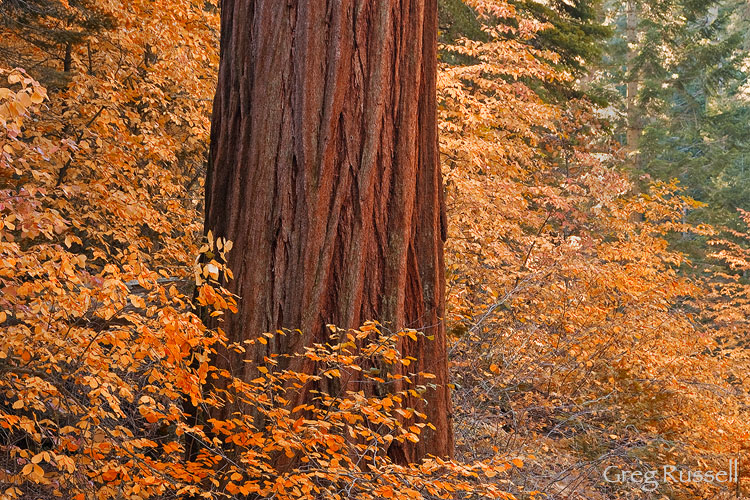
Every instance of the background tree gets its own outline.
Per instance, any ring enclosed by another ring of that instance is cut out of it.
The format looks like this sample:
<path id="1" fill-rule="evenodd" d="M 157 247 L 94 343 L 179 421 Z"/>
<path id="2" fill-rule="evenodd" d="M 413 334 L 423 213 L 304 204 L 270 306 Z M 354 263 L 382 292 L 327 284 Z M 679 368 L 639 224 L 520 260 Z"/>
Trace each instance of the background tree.
<path id="1" fill-rule="evenodd" d="M 104 8 L 98 7 L 96 3 L 87 0 L 74 2 L 72 6 L 67 2 L 55 0 L 40 0 L 22 1 L 8 0 L 0 3 L 0 13 L 2 13 L 2 28 L 14 34 L 25 46 L 25 50 L 17 50 L 19 45 L 12 44 L 4 45 L 0 50 L 10 65 L 22 67 L 39 65 L 39 56 L 45 61 L 40 68 L 45 80 L 56 87 L 63 87 L 73 68 L 74 56 L 81 46 L 85 45 L 85 55 L 88 65 L 88 71 L 93 73 L 94 67 L 91 39 L 101 32 L 115 28 L 116 17 Z"/>
<path id="2" fill-rule="evenodd" d="M 222 10 L 221 65 L 212 121 L 211 156 L 206 189 L 206 229 L 235 243 L 228 262 L 235 278 L 226 285 L 240 297 L 238 314 L 225 318 L 221 326 L 231 343 L 283 328 L 300 329 L 299 337 L 280 337 L 266 348 L 217 355 L 217 366 L 245 379 L 251 379 L 265 355 L 295 351 L 314 342 L 325 342 L 330 333 L 326 324 L 352 329 L 367 320 L 377 320 L 387 329 L 415 328 L 421 332 L 417 338 L 403 337 L 400 351 L 419 360 L 408 372 L 424 371 L 437 375 L 424 411 L 437 429 L 415 444 L 393 445 L 390 454 L 399 461 L 415 461 L 428 453 L 445 456 L 452 454 L 452 443 L 443 315 L 444 308 L 443 245 L 445 229 L 442 183 L 437 150 L 436 97 L 437 1 L 431 0 L 408 2 L 280 3 L 274 0 L 240 0 L 224 2 Z"/>
<path id="3" fill-rule="evenodd" d="M 606 121 L 608 113 L 586 101 L 549 100 L 545 80 L 562 87 L 578 85 L 556 65 L 554 52 L 533 49 L 544 27 L 508 4 L 488 0 L 471 2 L 486 36 L 485 40 L 460 40 L 443 48 L 458 55 L 444 58 L 439 80 L 440 126 L 450 234 L 446 246 L 449 332 L 458 457 L 488 457 L 498 453 L 528 453 L 536 457 L 513 476 L 509 488 L 513 493 L 535 489 L 554 498 L 641 498 L 642 492 L 629 486 L 603 483 L 602 470 L 613 463 L 645 470 L 664 462 L 697 465 L 702 461 L 722 467 L 717 459 L 734 455 L 748 429 L 741 419 L 748 391 L 734 373 L 747 358 L 710 323 L 696 320 L 705 289 L 680 271 L 687 261 L 667 240 L 706 234 L 685 223 L 683 214 L 697 206 L 673 184 L 642 185 L 640 195 Z M 722 486 L 665 484 L 659 491 L 673 498 L 690 499 L 720 493 Z M 730 292 L 728 312 L 742 300 Z M 732 356 L 738 364 L 730 368 L 725 356 Z M 495 24 L 498 16 L 516 21 Z M 716 350 L 719 343 L 730 347 L 727 351 Z"/>
<path id="4" fill-rule="evenodd" d="M 742 227 L 735 208 L 746 208 L 744 165 L 747 160 L 748 147 L 743 122 L 748 111 L 744 88 L 746 83 L 746 21 L 743 4 L 731 0 L 706 2 L 677 1 L 633 2 L 607 2 L 603 8 L 614 30 L 601 69 L 594 73 L 592 94 L 607 95 L 611 106 L 605 113 L 612 119 L 616 136 L 631 156 L 630 164 L 636 176 L 647 175 L 638 182 L 642 189 L 653 179 L 667 181 L 678 179 L 692 198 L 710 205 L 687 210 L 685 219 L 696 223 L 730 224 L 735 229 Z M 678 247 L 701 259 L 707 254 L 705 239 L 688 237 L 677 240 Z"/>

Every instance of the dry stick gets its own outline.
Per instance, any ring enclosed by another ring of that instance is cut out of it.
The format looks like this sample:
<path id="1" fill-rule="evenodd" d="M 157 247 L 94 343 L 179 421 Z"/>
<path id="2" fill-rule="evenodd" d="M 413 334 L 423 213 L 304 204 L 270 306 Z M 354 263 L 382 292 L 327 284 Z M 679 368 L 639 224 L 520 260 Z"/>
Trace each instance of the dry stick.
<path id="1" fill-rule="evenodd" d="M 511 294 L 518 289 L 518 286 L 521 280 L 521 272 L 525 269 L 531 254 L 535 246 L 536 240 L 541 234 L 544 228 L 551 217 L 552 213 L 548 212 L 547 216 L 537 231 L 535 240 L 531 244 L 519 269 L 519 271 L 514 284 L 510 291 L 499 301 L 492 305 L 478 321 L 474 325 L 469 331 L 471 333 L 477 331 L 483 322 L 501 305 L 510 298 Z"/>
<path id="2" fill-rule="evenodd" d="M 86 129 L 94 123 L 94 122 L 100 115 L 106 107 L 106 105 L 102 105 L 98 111 L 94 115 L 86 124 L 79 133 L 75 142 L 77 143 L 81 140 Z M 59 170 L 58 174 L 58 178 L 56 183 L 56 187 L 59 187 L 62 183 L 66 174 L 72 163 L 73 155 L 72 151 L 70 157 L 64 166 Z"/>
<path id="3" fill-rule="evenodd" d="M 544 228 L 551 217 L 552 212 L 548 212 L 547 216 L 537 231 L 535 239 L 532 242 L 520 267 L 518 276 L 516 277 L 516 281 L 514 286 L 517 286 L 520 280 L 520 272 L 524 270 L 536 243 L 536 239 L 540 236 Z"/>

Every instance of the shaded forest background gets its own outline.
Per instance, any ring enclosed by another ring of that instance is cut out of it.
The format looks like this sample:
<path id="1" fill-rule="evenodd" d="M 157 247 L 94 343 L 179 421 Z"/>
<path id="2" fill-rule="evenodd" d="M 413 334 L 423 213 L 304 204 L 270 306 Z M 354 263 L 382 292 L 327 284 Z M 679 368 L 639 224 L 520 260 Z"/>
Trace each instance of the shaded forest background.
<path id="1" fill-rule="evenodd" d="M 369 323 L 356 333 L 334 331 L 342 340 L 295 354 L 320 366 L 315 374 L 275 369 L 280 360 L 266 357 L 250 381 L 216 369 L 209 360 L 222 338 L 219 330 L 206 329 L 190 305 L 193 300 L 219 318 L 237 306 L 218 280 L 233 244 L 203 233 L 203 210 L 211 107 L 218 69 L 219 11 L 215 1 L 4 1 L 0 5 L 0 291 L 0 493 L 10 498 L 167 498 L 188 495 L 302 498 L 314 494 L 335 498 L 452 498 L 456 491 L 479 498 L 727 498 L 750 489 L 744 470 L 738 484 L 661 484 L 655 493 L 602 480 L 606 466 L 645 471 L 667 464 L 720 471 L 732 457 L 746 460 L 748 437 L 748 213 L 748 179 L 747 4 L 733 1 L 565 2 L 442 0 L 439 4 L 438 112 L 441 156 L 448 216 L 446 317 L 456 444 L 454 461 L 438 459 L 411 465 L 393 464 L 382 451 L 395 440 L 417 440 L 428 423 L 403 401 L 430 393 L 430 384 L 369 396 L 336 391 L 336 383 L 310 407 L 288 408 L 286 402 L 311 377 L 335 381 L 356 372 L 374 385 L 395 382 L 391 365 L 410 366 L 396 348 L 399 340 L 421 332 L 388 333 Z M 187 406 L 218 407 L 233 397 L 252 410 L 195 429 L 184 419 Z M 201 455 L 185 460 L 185 446 L 190 439 L 202 442 Z M 205 390 L 206 382 L 218 378 L 235 392 Z M 295 332 L 274 332 L 247 341 L 265 345 L 272 337 Z"/>

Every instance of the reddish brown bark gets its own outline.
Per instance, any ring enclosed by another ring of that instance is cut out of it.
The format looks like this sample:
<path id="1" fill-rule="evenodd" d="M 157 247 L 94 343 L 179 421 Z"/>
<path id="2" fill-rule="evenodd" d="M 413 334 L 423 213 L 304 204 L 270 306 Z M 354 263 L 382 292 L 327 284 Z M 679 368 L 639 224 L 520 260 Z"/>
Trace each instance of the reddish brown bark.
<path id="1" fill-rule="evenodd" d="M 438 162 L 435 88 L 437 19 L 436 0 L 223 0 L 222 5 L 222 33 L 219 83 L 214 108 L 206 202 L 206 229 L 235 243 L 228 262 L 235 276 L 229 288 L 241 297 L 238 314 L 226 318 L 222 326 L 231 342 L 283 328 L 301 329 L 306 344 L 325 339 L 327 323 L 352 329 L 374 318 L 390 328 L 412 327 L 421 330 L 435 340 L 404 341 L 403 354 L 419 358 L 419 370 L 435 373 L 439 389 L 426 395 L 430 402 L 424 409 L 438 431 L 424 435 L 420 443 L 389 451 L 399 461 L 414 461 L 428 454 L 447 456 L 453 451 L 443 315 L 444 307 L 443 244 L 445 229 L 442 181 Z M 237 356 L 219 356 L 219 363 L 239 377 L 252 367 Z M 279 337 L 270 349 L 281 353 L 300 348 Z M 247 352 L 246 358 L 257 360 L 268 352 Z"/>

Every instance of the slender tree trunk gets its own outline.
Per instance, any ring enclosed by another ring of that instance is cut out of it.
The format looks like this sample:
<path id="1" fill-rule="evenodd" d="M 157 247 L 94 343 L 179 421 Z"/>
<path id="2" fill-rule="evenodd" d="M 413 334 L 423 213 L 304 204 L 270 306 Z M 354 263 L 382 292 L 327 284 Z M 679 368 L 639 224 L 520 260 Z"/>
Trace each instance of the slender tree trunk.
<path id="1" fill-rule="evenodd" d="M 235 242 L 229 262 L 235 278 L 228 287 L 241 297 L 238 314 L 226 318 L 222 326 L 230 341 L 239 341 L 282 328 L 300 329 L 303 333 L 294 345 L 288 336 L 280 336 L 266 348 L 272 352 L 289 352 L 327 337 L 326 323 L 354 329 L 368 320 L 378 320 L 390 329 L 415 328 L 435 339 L 403 340 L 402 353 L 419 358 L 419 365 L 408 370 L 434 372 L 438 389 L 427 394 L 428 403 L 423 409 L 437 429 L 418 443 L 388 450 L 397 461 L 414 461 L 429 453 L 448 457 L 453 451 L 443 313 L 444 309 L 443 243 L 445 236 L 443 189 L 438 159 L 436 113 L 436 66 L 437 0 L 223 0 L 222 5 L 221 65 L 212 121 L 211 156 L 206 188 L 206 230 Z M 269 352 L 256 350 L 243 355 L 221 353 L 216 361 L 237 376 L 250 377 L 254 364 Z"/>
<path id="2" fill-rule="evenodd" d="M 71 72 L 72 66 L 72 44 L 69 42 L 67 42 L 65 48 L 65 52 L 63 64 L 63 71 L 67 73 Z"/>
<path id="3" fill-rule="evenodd" d="M 637 53 L 638 33 L 638 8 L 636 0 L 627 0 L 626 31 L 627 53 L 626 57 L 628 76 L 626 84 L 626 108 L 627 120 L 626 149 L 632 166 L 637 167 L 640 138 L 642 131 L 641 113 L 638 104 L 639 79 L 634 64 Z"/>

